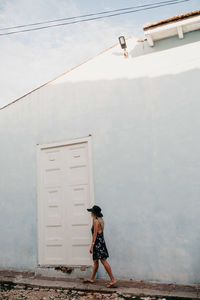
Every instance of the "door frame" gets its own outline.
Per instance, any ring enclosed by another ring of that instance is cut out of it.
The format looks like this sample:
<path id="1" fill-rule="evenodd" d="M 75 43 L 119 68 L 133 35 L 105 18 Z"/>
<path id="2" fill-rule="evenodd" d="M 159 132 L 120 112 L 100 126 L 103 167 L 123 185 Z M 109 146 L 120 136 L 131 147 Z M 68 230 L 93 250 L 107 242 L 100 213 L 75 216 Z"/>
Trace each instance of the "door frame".
<path id="1" fill-rule="evenodd" d="M 90 200 L 89 205 L 90 207 L 94 205 L 95 201 L 94 200 L 94 188 L 93 169 L 92 148 L 92 136 L 90 135 L 85 137 L 80 138 L 76 138 L 71 140 L 57 142 L 41 144 L 37 144 L 36 147 L 36 169 L 37 177 L 36 181 L 37 187 L 36 186 L 37 200 L 37 265 L 39 266 L 43 265 L 46 266 L 48 265 L 41 264 L 42 260 L 42 242 L 43 238 L 42 231 L 41 229 L 43 225 L 42 222 L 42 214 L 41 203 L 40 194 L 41 196 L 40 189 L 40 162 L 41 164 L 40 157 L 40 151 L 44 149 L 53 148 L 63 146 L 69 146 L 71 145 L 83 143 L 87 143 L 88 147 L 88 157 L 89 179 L 89 192 Z"/>

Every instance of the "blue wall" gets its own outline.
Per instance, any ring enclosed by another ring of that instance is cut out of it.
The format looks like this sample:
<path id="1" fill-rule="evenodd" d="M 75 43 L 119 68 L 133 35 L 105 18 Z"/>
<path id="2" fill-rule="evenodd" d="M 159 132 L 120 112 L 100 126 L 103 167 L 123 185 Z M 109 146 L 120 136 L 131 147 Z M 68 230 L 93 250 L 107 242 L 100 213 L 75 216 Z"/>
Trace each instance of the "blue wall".
<path id="1" fill-rule="evenodd" d="M 110 256 L 109 261 L 116 277 L 123 279 L 148 280 L 167 282 L 196 283 L 200 281 L 199 255 L 200 247 L 200 206 L 199 202 L 200 190 L 200 164 L 199 160 L 200 146 L 199 136 L 200 120 L 199 84 L 200 70 L 194 69 L 174 75 L 167 75 L 151 78 L 126 79 L 94 81 L 88 81 L 77 83 L 64 83 L 56 85 L 48 85 L 0 111 L 0 136 L 1 140 L 0 157 L 1 175 L 0 186 L 1 204 L 0 215 L 0 268 L 6 268 L 34 270 L 37 265 L 37 241 L 36 144 L 70 140 L 92 134 L 95 202 L 102 207 L 105 224 L 105 237 Z M 98 277 L 107 276 L 101 265 Z"/>

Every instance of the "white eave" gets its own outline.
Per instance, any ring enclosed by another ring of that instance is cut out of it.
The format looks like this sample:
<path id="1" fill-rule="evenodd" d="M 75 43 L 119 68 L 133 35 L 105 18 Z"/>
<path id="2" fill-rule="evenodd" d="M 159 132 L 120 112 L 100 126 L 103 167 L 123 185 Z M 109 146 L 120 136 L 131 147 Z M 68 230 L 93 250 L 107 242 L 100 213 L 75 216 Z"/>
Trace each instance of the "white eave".
<path id="1" fill-rule="evenodd" d="M 156 41 L 167 38 L 178 35 L 179 39 L 183 39 L 184 37 L 184 33 L 193 32 L 191 31 L 199 30 L 200 28 L 200 15 L 191 18 L 173 22 L 168 24 L 160 25 L 154 27 L 149 29 L 144 28 L 145 36 L 150 46 L 154 46 L 154 41 Z"/>

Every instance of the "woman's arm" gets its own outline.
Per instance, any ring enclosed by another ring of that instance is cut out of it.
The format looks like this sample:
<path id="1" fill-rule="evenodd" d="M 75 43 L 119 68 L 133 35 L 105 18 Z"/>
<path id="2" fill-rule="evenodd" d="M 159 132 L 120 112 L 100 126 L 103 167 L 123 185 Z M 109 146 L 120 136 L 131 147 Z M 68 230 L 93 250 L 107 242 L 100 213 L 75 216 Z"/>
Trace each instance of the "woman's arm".
<path id="1" fill-rule="evenodd" d="M 94 223 L 94 232 L 93 237 L 92 244 L 94 244 L 97 236 L 98 226 L 98 222 L 95 218 Z"/>
<path id="2" fill-rule="evenodd" d="M 90 249 L 90 253 L 94 252 L 93 251 L 93 247 L 97 236 L 98 224 L 98 222 L 95 218 L 94 223 L 94 231 L 93 235 L 92 244 Z"/>

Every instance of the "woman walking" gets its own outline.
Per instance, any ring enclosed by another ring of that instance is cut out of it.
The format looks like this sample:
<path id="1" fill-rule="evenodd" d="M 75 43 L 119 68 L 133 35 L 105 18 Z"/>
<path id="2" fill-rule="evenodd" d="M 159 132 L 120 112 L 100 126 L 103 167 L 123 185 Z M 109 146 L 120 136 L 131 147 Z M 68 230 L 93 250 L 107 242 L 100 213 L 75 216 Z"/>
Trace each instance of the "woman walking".
<path id="1" fill-rule="evenodd" d="M 116 284 L 117 280 L 115 280 L 114 276 L 113 276 L 111 268 L 109 264 L 106 260 L 109 256 L 108 252 L 104 238 L 103 232 L 104 228 L 103 214 L 101 212 L 101 208 L 98 206 L 94 205 L 91 209 L 87 209 L 90 213 L 91 211 L 91 216 L 93 219 L 93 224 L 91 229 L 93 237 L 92 242 L 91 248 L 90 249 L 90 253 L 93 254 L 93 261 L 94 263 L 93 270 L 92 274 L 90 278 L 83 281 L 85 283 L 94 283 L 94 279 L 99 266 L 99 260 L 100 260 L 108 274 L 110 278 L 110 282 L 105 286 L 109 287 L 113 287 Z"/>

